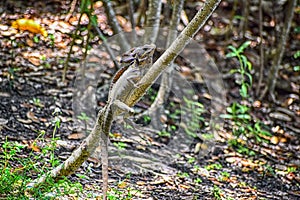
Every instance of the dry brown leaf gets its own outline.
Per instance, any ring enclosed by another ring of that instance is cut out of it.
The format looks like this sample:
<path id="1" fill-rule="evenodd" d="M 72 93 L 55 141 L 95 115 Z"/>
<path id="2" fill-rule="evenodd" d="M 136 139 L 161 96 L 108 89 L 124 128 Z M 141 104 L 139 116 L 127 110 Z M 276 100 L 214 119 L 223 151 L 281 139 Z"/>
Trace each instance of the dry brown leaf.
<path id="1" fill-rule="evenodd" d="M 182 184 L 179 184 L 179 188 L 187 190 L 188 189 L 190 189 L 190 186 Z"/>
<path id="2" fill-rule="evenodd" d="M 270 140 L 271 143 L 276 145 L 277 144 L 279 143 L 279 138 L 276 136 L 272 136 Z"/>
<path id="3" fill-rule="evenodd" d="M 26 120 L 21 118 L 17 118 L 17 122 L 18 121 L 24 124 L 28 124 L 32 123 L 32 120 L 28 119 Z"/>
<path id="4" fill-rule="evenodd" d="M 229 163 L 234 163 L 238 161 L 239 160 L 241 159 L 237 157 L 227 157 L 225 160 Z"/>
<path id="5" fill-rule="evenodd" d="M 141 186 L 146 185 L 146 182 L 142 181 L 137 181 L 136 184 Z"/>
<path id="6" fill-rule="evenodd" d="M 28 57 L 28 61 L 34 65 L 36 66 L 40 66 L 41 62 L 42 61 L 38 58 L 34 57 L 30 57 L 29 59 Z"/>
<path id="7" fill-rule="evenodd" d="M 280 139 L 281 144 L 282 143 L 286 143 L 287 142 L 287 138 L 283 137 L 281 138 Z"/>
<path id="8" fill-rule="evenodd" d="M 30 149 L 36 152 L 40 152 L 40 148 L 37 146 L 35 142 L 34 142 L 30 143 L 30 145 L 28 147 L 28 149 Z"/>
<path id="9" fill-rule="evenodd" d="M 118 184 L 118 188 L 123 189 L 127 187 L 128 185 L 126 181 L 122 181 L 122 182 Z"/>
<path id="10" fill-rule="evenodd" d="M 255 101 L 254 100 L 253 107 L 258 108 L 260 108 L 262 104 L 261 105 L 261 101 L 257 101 L 259 100 Z"/>
<path id="11" fill-rule="evenodd" d="M 35 115 L 33 112 L 30 111 L 26 113 L 27 118 L 35 122 L 39 122 L 39 120 Z"/>
<path id="12" fill-rule="evenodd" d="M 28 46 L 33 47 L 34 45 L 34 44 L 33 40 L 32 40 L 28 38 L 27 40 L 26 38 L 26 42 Z"/>
<path id="13" fill-rule="evenodd" d="M 87 136 L 83 133 L 72 133 L 74 134 L 70 134 L 68 137 L 68 139 L 72 140 L 76 140 L 85 138 Z"/>

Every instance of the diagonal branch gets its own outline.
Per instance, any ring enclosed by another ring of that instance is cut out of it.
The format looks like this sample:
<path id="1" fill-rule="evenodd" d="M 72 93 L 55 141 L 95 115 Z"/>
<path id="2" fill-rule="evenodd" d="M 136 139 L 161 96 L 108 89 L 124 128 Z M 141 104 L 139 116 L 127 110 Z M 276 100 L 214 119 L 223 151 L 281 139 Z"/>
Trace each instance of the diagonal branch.
<path id="1" fill-rule="evenodd" d="M 138 84 L 141 87 L 136 87 L 133 91 L 128 99 L 124 103 L 130 106 L 132 106 L 143 96 L 146 91 L 154 82 L 164 69 L 166 69 L 171 61 L 175 59 L 175 58 L 184 48 L 204 24 L 219 4 L 221 0 L 210 0 L 205 3 L 202 9 L 198 12 L 190 23 L 182 32 L 178 37 L 158 60 L 157 60 Z M 94 127 L 90 135 L 83 141 L 78 149 L 76 149 L 66 161 L 43 176 L 35 180 L 28 185 L 29 189 L 37 186 L 41 184 L 45 183 L 47 176 L 50 176 L 56 179 L 62 176 L 67 176 L 75 172 L 88 157 L 94 152 L 95 148 L 99 145 L 101 133 L 108 130 L 102 130 L 102 126 L 105 119 L 105 115 L 103 112 L 106 108 L 104 107 L 99 113 Z M 104 128 L 108 127 L 109 130 L 112 121 L 109 121 Z"/>

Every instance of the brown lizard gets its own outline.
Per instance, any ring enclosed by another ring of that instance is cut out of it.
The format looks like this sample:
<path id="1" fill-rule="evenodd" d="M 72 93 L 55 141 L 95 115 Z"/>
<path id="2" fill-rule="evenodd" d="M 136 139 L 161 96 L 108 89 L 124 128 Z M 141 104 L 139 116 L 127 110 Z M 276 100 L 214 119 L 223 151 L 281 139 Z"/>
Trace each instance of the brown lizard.
<path id="1" fill-rule="evenodd" d="M 120 63 L 125 64 L 115 75 L 112 80 L 106 106 L 99 113 L 100 117 L 102 130 L 101 137 L 101 157 L 102 163 L 103 195 L 103 199 L 106 200 L 108 185 L 108 136 L 111 128 L 111 124 L 115 117 L 121 115 L 125 113 L 132 113 L 135 111 L 130 107 L 124 103 L 125 101 L 130 95 L 132 91 L 137 85 L 138 81 L 143 77 L 152 64 L 153 56 L 154 51 L 156 46 L 152 44 L 150 45 L 145 45 L 131 49 L 124 54 L 122 56 Z"/>

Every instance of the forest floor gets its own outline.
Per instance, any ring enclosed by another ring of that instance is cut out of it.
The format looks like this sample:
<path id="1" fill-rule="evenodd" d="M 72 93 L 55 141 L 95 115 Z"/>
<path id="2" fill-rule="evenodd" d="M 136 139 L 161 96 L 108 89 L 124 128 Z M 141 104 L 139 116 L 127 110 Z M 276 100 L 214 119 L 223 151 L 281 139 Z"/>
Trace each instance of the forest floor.
<path id="1" fill-rule="evenodd" d="M 285 199 L 300 199 L 300 119 L 299 72 L 285 68 L 280 71 L 279 82 L 282 86 L 276 88 L 279 104 L 274 104 L 266 98 L 261 101 L 254 97 L 241 101 L 239 94 L 239 85 L 235 84 L 236 76 L 228 73 L 232 68 L 238 67 L 238 63 L 225 57 L 228 45 L 239 46 L 245 39 L 231 33 L 227 33 L 222 26 L 231 18 L 229 5 L 224 1 L 204 29 L 197 34 L 196 38 L 213 59 L 222 74 L 224 91 L 226 90 L 226 106 L 230 106 L 234 102 L 238 102 L 250 109 L 249 114 L 251 118 L 244 127 L 256 127 L 256 134 L 243 134 L 234 137 L 232 131 L 236 125 L 233 119 L 225 119 L 219 131 L 220 140 L 210 141 L 203 145 L 200 137 L 181 137 L 186 131 L 177 124 L 184 115 L 178 116 L 173 115 L 184 101 L 171 94 L 164 112 L 158 121 L 162 121 L 161 130 L 147 125 L 147 118 L 140 118 L 136 122 L 142 124 L 138 130 L 127 129 L 117 120 L 113 127 L 109 146 L 110 152 L 109 177 L 110 195 L 118 199 Z M 55 154 L 61 161 L 65 160 L 84 138 L 93 123 L 93 116 L 88 122 L 81 118 L 81 125 L 77 118 L 83 117 L 82 110 L 88 115 L 95 115 L 95 111 L 105 105 L 110 81 L 116 70 L 106 53 L 99 49 L 99 38 L 95 37 L 91 42 L 91 48 L 95 50 L 87 60 L 87 65 L 94 60 L 93 53 L 103 57 L 99 71 L 89 71 L 94 68 L 86 68 L 90 74 L 97 73 L 100 78 L 93 86 L 91 95 L 87 83 L 83 86 L 74 80 L 79 76 L 77 70 L 81 68 L 80 62 L 83 56 L 83 39 L 87 33 L 83 30 L 76 42 L 66 75 L 66 81 L 62 82 L 63 64 L 66 59 L 79 16 L 78 12 L 73 14 L 67 23 L 65 18 L 70 6 L 63 1 L 29 1 L 9 1 L 0 4 L 1 21 L 0 28 L 0 139 L 0 155 L 6 150 L 2 145 L 8 141 L 18 143 L 27 146 L 18 154 L 21 159 L 29 158 L 29 152 L 41 155 L 41 148 L 55 135 Z M 66 194 L 60 198 L 73 199 L 98 199 L 101 195 L 101 161 L 98 149 L 70 179 L 75 182 L 80 182 L 84 190 L 75 194 Z M 175 61 L 181 69 L 176 72 L 190 82 L 197 97 L 206 110 L 212 110 L 212 102 L 214 96 L 210 96 L 209 90 L 182 57 Z M 29 16 L 44 26 L 49 35 L 45 37 L 25 31 L 19 31 L 11 27 L 12 21 Z M 244 52 L 256 71 L 259 69 L 259 46 L 254 38 L 258 36 L 258 30 L 254 28 L 247 39 L 255 42 Z M 290 66 L 297 65 L 292 56 L 299 43 L 300 35 L 295 33 L 290 38 L 283 62 Z M 103 6 L 99 2 L 96 6 L 99 26 L 109 38 L 112 32 L 108 25 Z M 96 105 L 86 105 L 86 108 L 79 108 L 73 95 L 79 90 L 84 95 L 97 98 Z M 148 108 L 158 88 L 156 84 L 147 95 L 137 104 L 136 109 L 142 111 Z M 202 129 L 199 134 L 211 130 L 207 124 L 211 119 L 211 111 L 203 111 Z M 122 27 L 127 32 L 130 26 L 127 19 L 119 16 Z M 187 15 L 191 18 L 197 10 L 187 5 Z M 252 19 L 248 25 L 250 29 L 258 24 Z M 10 164 L 18 168 L 20 164 L 11 159 Z M 0 193 L 0 199 L 6 199 L 10 195 Z M 39 175 L 30 172 L 27 176 L 34 178 Z M 84 28 L 88 24 L 85 18 L 81 24 Z M 194 116 L 189 113 L 185 117 L 192 120 Z M 264 40 L 272 40 L 270 33 Z M 40 140 L 41 133 L 45 133 L 44 140 Z M 36 162 L 41 167 L 46 163 Z M 96 87 L 102 89 L 95 94 Z M 249 96 L 256 96 L 252 90 Z M 263 130 L 271 134 L 262 134 Z M 232 34 L 234 39 L 227 39 Z M 87 109 L 94 109 L 89 114 Z M 256 79 L 257 73 L 252 75 Z M 261 124 L 255 126 L 259 120 Z M 254 83 L 253 88 L 258 86 Z"/>

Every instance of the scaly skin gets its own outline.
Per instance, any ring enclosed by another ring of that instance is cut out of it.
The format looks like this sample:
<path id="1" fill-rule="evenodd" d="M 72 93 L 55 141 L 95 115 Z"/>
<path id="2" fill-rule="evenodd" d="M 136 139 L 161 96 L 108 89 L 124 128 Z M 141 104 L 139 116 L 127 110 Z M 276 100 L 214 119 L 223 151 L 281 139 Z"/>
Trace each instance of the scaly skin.
<path id="1" fill-rule="evenodd" d="M 103 111 L 100 115 L 102 130 L 101 137 L 101 152 L 102 168 L 103 190 L 103 199 L 106 200 L 108 185 L 108 137 L 110 130 L 112 122 L 116 116 L 120 115 L 125 112 L 134 112 L 134 110 L 124 103 L 126 99 L 130 96 L 132 91 L 136 86 L 138 82 L 144 75 L 151 66 L 152 62 L 153 54 L 155 49 L 155 45 L 146 45 L 137 47 L 130 50 L 123 54 L 120 62 L 125 64 L 116 74 L 113 78 L 110 89 L 107 103 Z"/>

